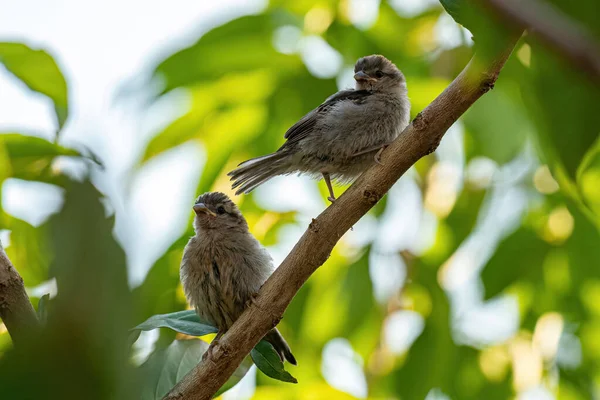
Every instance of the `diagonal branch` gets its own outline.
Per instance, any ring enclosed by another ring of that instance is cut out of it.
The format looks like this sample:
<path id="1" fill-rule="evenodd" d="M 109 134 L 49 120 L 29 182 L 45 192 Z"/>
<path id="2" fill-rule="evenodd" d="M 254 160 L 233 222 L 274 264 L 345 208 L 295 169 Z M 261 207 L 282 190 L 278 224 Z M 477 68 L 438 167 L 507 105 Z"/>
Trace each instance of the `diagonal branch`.
<path id="1" fill-rule="evenodd" d="M 26 337 L 36 333 L 40 325 L 33 307 L 26 293 L 23 280 L 10 261 L 0 242 L 0 316 L 8 331 L 14 343 L 19 343 Z"/>
<path id="2" fill-rule="evenodd" d="M 482 4 L 489 8 L 509 24 L 523 30 L 529 30 L 530 34 L 538 38 L 550 48 L 556 52 L 578 69 L 586 72 L 598 83 L 600 79 L 600 45 L 589 31 L 579 23 L 571 19 L 555 7 L 541 0 L 530 0 L 526 1 L 514 0 L 480 0 Z"/>
<path id="3" fill-rule="evenodd" d="M 312 222 L 292 251 L 262 287 L 256 299 L 217 343 L 211 344 L 211 355 L 192 370 L 168 394 L 164 399 L 209 400 L 227 380 L 244 358 L 266 333 L 277 324 L 296 293 L 316 269 L 326 261 L 335 245 L 345 232 L 349 229 L 380 200 L 395 182 L 420 158 L 435 151 L 441 139 L 447 130 L 476 100 L 493 87 L 499 73 L 512 51 L 520 35 L 513 36 L 503 50 L 492 60 L 484 61 L 474 58 L 448 88 L 414 119 L 395 142 L 383 152 L 381 160 L 383 165 L 373 164 L 347 191 Z"/>

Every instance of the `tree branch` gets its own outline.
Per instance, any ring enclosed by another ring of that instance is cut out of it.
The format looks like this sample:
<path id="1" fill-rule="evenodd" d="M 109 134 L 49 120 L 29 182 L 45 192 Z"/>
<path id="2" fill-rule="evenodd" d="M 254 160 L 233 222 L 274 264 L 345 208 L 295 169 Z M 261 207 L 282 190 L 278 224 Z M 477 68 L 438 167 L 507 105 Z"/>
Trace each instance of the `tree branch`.
<path id="1" fill-rule="evenodd" d="M 15 344 L 19 343 L 27 337 L 36 333 L 39 328 L 39 322 L 33 307 L 26 293 L 22 278 L 13 266 L 5 252 L 0 241 L 0 316 Z"/>
<path id="2" fill-rule="evenodd" d="M 590 32 L 556 8 L 549 4 L 539 0 L 522 1 L 518 0 L 480 0 L 481 4 L 489 8 L 509 24 L 522 30 L 528 30 L 530 34 L 538 38 L 569 62 L 575 67 L 589 74 L 596 82 L 600 82 L 600 46 Z"/>
<path id="3" fill-rule="evenodd" d="M 345 232 L 379 201 L 396 181 L 420 158 L 435 151 L 446 130 L 481 96 L 492 88 L 500 71 L 511 53 L 519 37 L 520 32 L 495 59 L 486 62 L 474 57 L 452 84 L 415 118 L 394 143 L 383 152 L 381 160 L 383 165 L 374 164 L 341 196 L 312 222 L 292 251 L 262 287 L 256 299 L 217 343 L 211 344 L 212 353 L 181 380 L 167 395 L 164 399 L 197 399 L 208 400 L 227 380 L 244 358 L 266 333 L 277 324 L 293 297 L 314 271 L 326 261 L 335 245 Z"/>

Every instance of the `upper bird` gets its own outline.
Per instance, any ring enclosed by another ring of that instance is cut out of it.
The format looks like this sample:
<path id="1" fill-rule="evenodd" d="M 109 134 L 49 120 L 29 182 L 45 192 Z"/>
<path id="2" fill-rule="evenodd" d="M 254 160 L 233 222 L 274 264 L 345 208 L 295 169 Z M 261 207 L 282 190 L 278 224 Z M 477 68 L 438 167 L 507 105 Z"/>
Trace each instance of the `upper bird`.
<path id="1" fill-rule="evenodd" d="M 379 156 L 384 148 L 395 139 L 409 123 L 410 107 L 404 75 L 392 62 L 380 55 L 371 55 L 358 59 L 354 69 L 355 89 L 342 90 L 329 97 L 326 101 L 303 117 L 284 134 L 286 142 L 274 153 L 245 161 L 228 174 L 233 182 L 232 188 L 238 188 L 236 194 L 248 193 L 261 184 L 275 176 L 296 173 L 306 173 L 316 177 L 322 176 L 327 184 L 330 202 L 335 200 L 331 179 L 341 182 L 350 182 L 355 179 L 374 162 L 379 162 Z"/>
<path id="2" fill-rule="evenodd" d="M 272 258 L 249 231 L 247 222 L 237 207 L 225 194 L 218 192 L 204 194 L 198 197 L 193 207 L 196 214 L 194 221 L 195 235 L 189 241 L 185 248 L 180 269 L 180 276 L 186 298 L 196 310 L 200 317 L 218 328 L 217 340 L 244 311 L 250 301 L 273 271 Z M 277 329 L 273 328 L 264 338 L 273 345 L 282 360 L 286 360 L 295 365 L 296 361 L 288 345 Z"/>

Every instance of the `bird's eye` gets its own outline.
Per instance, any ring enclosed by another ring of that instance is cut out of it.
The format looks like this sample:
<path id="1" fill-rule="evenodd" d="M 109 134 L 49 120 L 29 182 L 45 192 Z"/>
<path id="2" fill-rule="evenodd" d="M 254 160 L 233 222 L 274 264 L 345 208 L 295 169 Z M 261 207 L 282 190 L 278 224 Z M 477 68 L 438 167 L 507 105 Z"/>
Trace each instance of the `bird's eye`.
<path id="1" fill-rule="evenodd" d="M 223 206 L 219 206 L 217 209 L 217 213 L 220 215 L 224 214 L 225 212 L 226 214 L 226 211 L 224 207 Z"/>
<path id="2" fill-rule="evenodd" d="M 376 71 L 375 75 L 377 78 L 381 78 L 385 75 L 384 74 L 381 70 L 377 70 L 379 71 Z"/>

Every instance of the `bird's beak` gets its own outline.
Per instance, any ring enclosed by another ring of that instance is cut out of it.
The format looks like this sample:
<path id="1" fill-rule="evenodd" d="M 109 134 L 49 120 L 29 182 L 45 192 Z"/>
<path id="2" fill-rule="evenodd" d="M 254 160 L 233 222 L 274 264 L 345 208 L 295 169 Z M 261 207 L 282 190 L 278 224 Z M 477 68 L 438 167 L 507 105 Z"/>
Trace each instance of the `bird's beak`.
<path id="1" fill-rule="evenodd" d="M 212 211 L 203 203 L 198 203 L 193 206 L 193 208 L 194 212 L 198 215 L 200 215 L 202 213 L 207 214 L 212 216 L 216 216 L 216 214 Z"/>
<path id="2" fill-rule="evenodd" d="M 357 81 L 375 82 L 376 80 L 376 79 L 371 77 L 363 71 L 359 71 L 354 75 L 354 79 Z"/>

